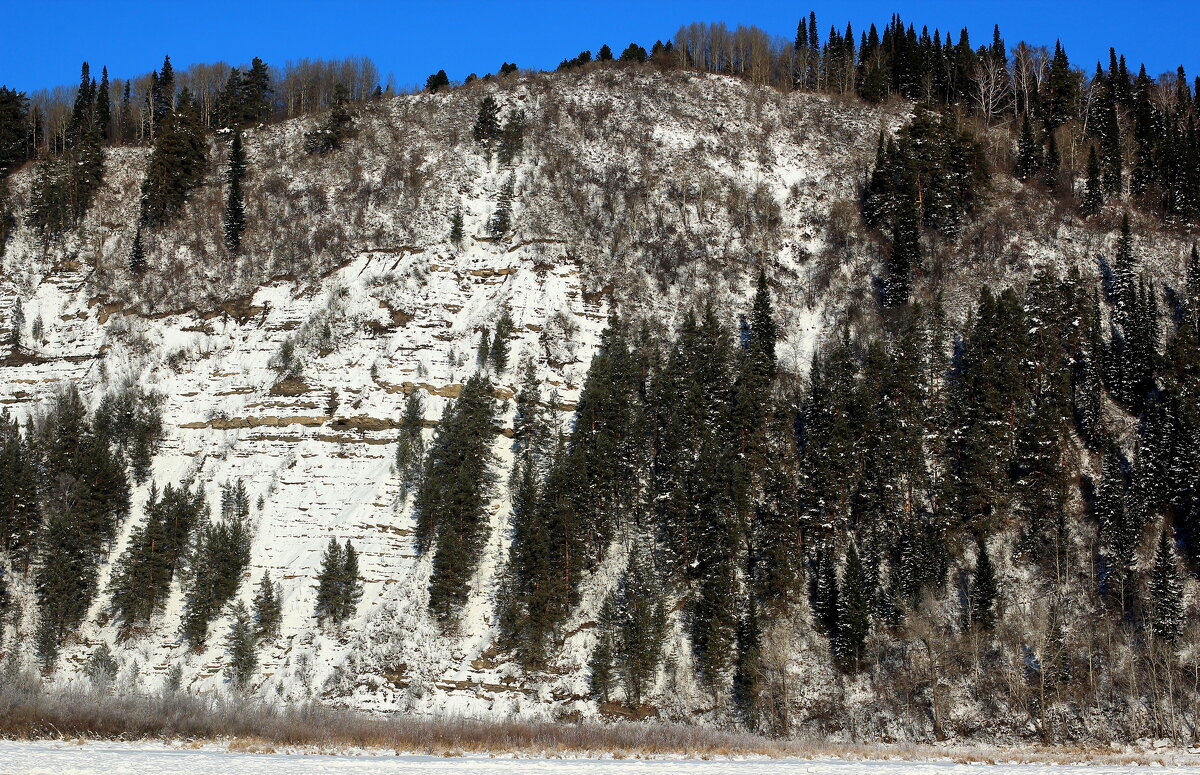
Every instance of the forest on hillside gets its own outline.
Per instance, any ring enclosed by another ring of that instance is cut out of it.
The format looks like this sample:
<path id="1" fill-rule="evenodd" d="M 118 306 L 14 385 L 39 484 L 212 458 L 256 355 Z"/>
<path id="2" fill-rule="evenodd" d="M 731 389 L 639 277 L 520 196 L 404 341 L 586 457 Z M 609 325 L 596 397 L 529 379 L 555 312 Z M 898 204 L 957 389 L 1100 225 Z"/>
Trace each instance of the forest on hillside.
<path id="1" fill-rule="evenodd" d="M 781 206 L 750 190 L 727 194 L 754 274 L 754 301 L 744 310 L 698 302 L 672 328 L 615 303 L 568 422 L 531 360 L 512 357 L 508 313 L 478 335 L 471 375 L 429 433 L 420 392 L 409 389 L 397 426 L 393 472 L 415 517 L 415 550 L 429 562 L 428 613 L 444 633 L 456 633 L 491 536 L 491 503 L 503 492 L 511 504 L 506 555 L 493 601 L 497 651 L 531 677 L 553 672 L 569 620 L 601 566 L 619 566 L 618 582 L 603 594 L 588 662 L 589 698 L 612 715 L 650 715 L 675 688 L 666 677 L 687 670 L 728 724 L 781 736 L 807 729 L 877 739 L 1196 740 L 1200 723 L 1200 312 L 1200 257 L 1194 244 L 1178 272 L 1145 267 L 1141 250 L 1160 233 L 1186 244 L 1200 220 L 1200 79 L 1133 72 L 1117 51 L 1091 75 L 1071 64 L 1063 47 L 1007 46 L 997 28 L 986 46 L 893 19 L 882 30 L 820 32 L 809 15 L 791 42 L 751 29 L 689 24 L 668 43 L 581 52 L 544 77 L 567 79 L 606 68 L 735 75 L 762 90 L 815 92 L 845 102 L 903 106 L 898 130 L 883 131 L 851 212 L 830 213 L 830 234 L 868 243 L 879 268 L 839 326 L 826 333 L 807 364 L 782 366 L 777 300 L 788 289 L 774 262 Z M 37 661 L 48 674 L 96 599 L 122 639 L 136 638 L 160 616 L 173 589 L 183 590 L 181 638 L 191 649 L 224 648 L 231 686 L 250 686 L 261 647 L 279 637 L 279 579 L 257 577 L 250 607 L 239 599 L 250 559 L 250 495 L 235 481 L 211 507 L 192 481 L 153 485 L 143 515 L 131 515 L 130 489 L 145 484 L 165 428 L 154 393 L 133 389 L 92 401 L 68 390 L 23 422 L 3 413 L 0 425 L 0 622 L 20 617 L 15 580 L 34 590 Z M 368 61 L 210 69 L 175 74 L 168 59 L 150 76 L 114 82 L 84 66 L 78 89 L 33 97 L 0 87 L 0 176 L 33 166 L 26 200 L 17 208 L 0 192 L 0 247 L 21 228 L 48 245 L 69 238 L 94 206 L 116 148 L 146 148 L 130 245 L 112 292 L 181 282 L 160 245 L 191 218 L 210 230 L 218 258 L 254 263 L 258 202 L 244 193 L 256 128 L 304 116 L 290 153 L 313 159 L 353 158 L 363 117 L 391 96 Z M 1009 287 L 984 287 L 961 319 L 948 313 L 942 291 L 965 237 L 1002 183 L 1116 242 L 1091 272 L 1051 263 Z M 522 157 L 539 117 L 502 105 L 481 86 L 523 76 L 507 61 L 496 74 L 452 83 L 443 70 L 429 77 L 424 94 L 467 93 L 472 109 L 458 130 L 473 152 L 508 170 Z M 331 539 L 323 557 L 311 627 L 336 628 L 353 616 L 363 591 L 355 546 Z M 481 238 L 502 245 L 539 210 L 510 176 Z M 794 647 L 800 642 L 824 694 L 796 696 Z M 32 360 L 18 298 L 5 365 Z M 219 181 L 220 217 L 197 217 L 202 186 Z M 103 588 L 99 580 L 122 524 L 137 521 Z M 459 209 L 437 227 L 450 247 L 464 243 L 463 212 Z M 280 380 L 300 374 L 299 356 L 291 348 L 277 356 Z M 505 373 L 520 383 L 511 405 L 498 398 L 493 381 Z M 106 644 L 87 666 L 101 680 L 115 668 Z M 209 625 L 224 615 L 234 622 L 223 644 L 209 644 Z M 683 260 L 662 248 L 653 271 L 665 277 Z M 686 665 L 667 645 L 674 631 L 684 634 Z M 499 464 L 495 445 L 510 445 L 511 466 Z"/>

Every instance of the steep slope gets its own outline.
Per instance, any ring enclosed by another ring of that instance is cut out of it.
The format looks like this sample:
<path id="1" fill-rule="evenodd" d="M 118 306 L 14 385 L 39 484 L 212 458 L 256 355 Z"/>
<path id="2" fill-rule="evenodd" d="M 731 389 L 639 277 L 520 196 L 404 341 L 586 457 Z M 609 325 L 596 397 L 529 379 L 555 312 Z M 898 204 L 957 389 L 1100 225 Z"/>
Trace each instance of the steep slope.
<path id="1" fill-rule="evenodd" d="M 262 654 L 254 692 L 282 702 L 310 697 L 381 710 L 526 714 L 573 718 L 609 711 L 589 698 L 586 667 L 599 602 L 623 562 L 617 550 L 588 583 L 551 672 L 527 676 L 493 648 L 496 572 L 505 555 L 510 503 L 503 483 L 493 493 L 491 539 L 459 635 L 442 634 L 426 613 L 429 561 L 414 551 L 412 514 L 392 465 L 400 406 L 406 392 L 424 391 L 429 428 L 475 368 L 478 337 L 508 308 L 515 322 L 512 363 L 531 357 L 543 384 L 557 388 L 564 429 L 606 319 L 616 309 L 669 329 L 687 307 L 711 298 L 732 322 L 747 309 L 758 266 L 766 265 L 776 299 L 782 366 L 800 378 L 818 339 L 844 324 L 872 326 L 879 248 L 858 223 L 857 193 L 874 157 L 876 137 L 904 120 L 905 106 L 879 109 L 811 94 L 785 95 L 719 76 L 616 69 L 523 78 L 358 106 L 357 134 L 342 150 L 321 158 L 302 153 L 302 135 L 317 119 L 304 119 L 248 131 L 247 232 L 242 256 L 229 256 L 220 242 L 222 141 L 215 142 L 212 169 L 182 222 L 147 238 L 151 272 L 140 282 L 126 268 L 146 151 L 110 150 L 105 187 L 80 230 L 45 246 L 23 225 L 6 248 L 0 292 L 0 329 L 9 326 L 15 299 L 22 299 L 27 350 L 0 370 L 0 402 L 24 419 L 71 381 L 94 407 L 106 392 L 134 384 L 161 393 L 167 433 L 153 464 L 153 483 L 198 482 L 216 505 L 222 483 L 244 481 L 254 506 L 252 561 L 239 595 L 247 600 L 264 569 L 283 582 L 283 635 Z M 983 282 L 1020 285 L 1037 265 L 1080 266 L 1091 274 L 1111 238 L 999 176 L 990 202 L 958 241 L 931 244 L 930 266 L 946 294 L 950 314 L 961 321 Z M 192 653 L 179 637 L 180 595 L 177 584 L 165 615 L 118 646 L 101 593 L 85 625 L 63 652 L 53 681 L 77 682 L 96 643 L 113 643 L 126 688 L 155 688 L 177 663 L 189 690 L 208 693 L 223 688 L 225 617 L 212 631 L 207 649 Z M 351 622 L 334 631 L 317 628 L 313 611 L 321 553 L 331 535 L 358 547 L 366 592 Z M 651 704 L 669 718 L 727 719 L 693 677 L 678 621 Z M 506 112 L 524 109 L 528 122 L 523 151 L 511 167 L 488 158 L 470 137 L 478 101 L 491 92 Z M 833 692 L 829 668 L 811 656 L 819 637 L 799 626 L 781 644 L 799 701 Z M 1148 270 L 1176 283 L 1187 247 L 1167 234 L 1138 244 Z M 512 181 L 514 231 L 494 240 L 486 227 Z M 3 643 L 23 658 L 36 615 L 29 602 Z M 110 556 L 118 557 L 148 495 L 150 482 L 136 489 L 132 514 Z M 32 169 L 14 176 L 17 215 L 28 206 Z M 503 434 L 495 442 L 495 469 L 505 482 L 511 446 Z M 449 243 L 450 219 L 461 208 L 467 236 L 460 248 Z M 496 376 L 498 399 L 515 395 L 517 369 Z M 28 580 L 16 580 L 24 600 L 31 601 Z"/>

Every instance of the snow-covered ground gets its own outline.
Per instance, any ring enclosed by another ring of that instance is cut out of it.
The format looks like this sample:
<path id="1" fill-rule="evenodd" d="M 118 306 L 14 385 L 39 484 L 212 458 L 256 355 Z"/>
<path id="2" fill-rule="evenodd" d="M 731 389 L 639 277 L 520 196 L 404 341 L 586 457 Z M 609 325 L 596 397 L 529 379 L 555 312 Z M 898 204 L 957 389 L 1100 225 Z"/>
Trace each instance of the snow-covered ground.
<path id="1" fill-rule="evenodd" d="M 822 759 L 684 759 L 500 758 L 476 756 L 448 757 L 422 756 L 233 753 L 216 748 L 178 748 L 161 744 L 107 743 L 80 744 L 57 741 L 16 742 L 0 740 L 0 772 L 4 775 L 69 775 L 99 773 L 106 775 L 199 775 L 232 773 L 305 775 L 309 773 L 343 773 L 366 772 L 388 775 L 469 771 L 476 775 L 529 772 L 546 774 L 593 772 L 620 774 L 640 772 L 655 775 L 745 775 L 829 773 L 833 775 L 953 775 L 982 772 L 992 775 L 1060 775 L 1126 773 L 1135 768 L 1118 766 L 1015 764 L 965 764 L 947 760 L 923 762 Z M 1200 767 L 1158 768 L 1175 772 L 1200 772 Z"/>

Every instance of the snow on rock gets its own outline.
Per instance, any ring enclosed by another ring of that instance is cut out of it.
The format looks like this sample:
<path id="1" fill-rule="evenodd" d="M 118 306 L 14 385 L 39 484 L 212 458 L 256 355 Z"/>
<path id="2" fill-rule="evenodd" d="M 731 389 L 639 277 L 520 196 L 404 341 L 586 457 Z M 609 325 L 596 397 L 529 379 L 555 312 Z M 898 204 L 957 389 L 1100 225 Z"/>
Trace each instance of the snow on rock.
<path id="1" fill-rule="evenodd" d="M 283 584 L 283 635 L 263 651 L 252 691 L 278 701 L 321 700 L 364 708 L 478 716 L 493 714 L 575 718 L 599 712 L 586 694 L 592 618 L 620 563 L 618 553 L 590 584 L 553 672 L 529 677 L 491 650 L 494 577 L 505 553 L 508 500 L 501 486 L 490 506 L 495 528 L 460 635 L 442 635 L 425 611 L 429 563 L 414 551 L 412 515 L 393 469 L 395 431 L 405 393 L 423 391 L 431 428 L 473 369 L 479 336 L 508 306 L 515 322 L 511 364 L 531 356 L 546 387 L 557 390 L 565 428 L 601 330 L 614 307 L 670 327 L 690 304 L 713 298 L 732 323 L 747 306 L 759 264 L 768 265 L 782 334 L 780 363 L 802 374 L 819 338 L 866 298 L 879 267 L 877 244 L 839 225 L 839 213 L 852 213 L 880 131 L 895 129 L 903 113 L 812 94 L 785 95 L 713 75 L 601 69 L 582 74 L 520 76 L 437 95 L 415 95 L 358 107 L 358 135 L 330 158 L 308 158 L 298 148 L 314 116 L 249 131 L 245 256 L 229 257 L 220 245 L 220 145 L 207 184 L 195 194 L 186 222 L 147 238 L 152 271 L 140 284 L 125 269 L 146 151 L 132 147 L 108 152 L 106 186 L 80 230 L 45 246 L 23 225 L 7 246 L 0 281 L 0 330 L 7 330 L 16 298 L 24 304 L 26 355 L 0 365 L 0 405 L 24 419 L 69 382 L 94 406 L 107 392 L 132 383 L 163 395 L 167 432 L 153 467 L 154 484 L 195 481 L 217 505 L 221 484 L 242 480 L 253 504 L 253 558 L 240 593 L 247 600 L 264 569 Z M 991 209 L 953 249 L 965 257 L 948 282 L 950 311 L 961 316 L 982 283 L 1012 281 L 1040 263 L 1091 265 L 1108 238 L 1025 202 L 1022 217 L 1050 218 L 1052 229 L 996 234 L 986 228 L 1021 202 L 1020 192 L 999 183 Z M 223 692 L 225 618 L 212 628 L 207 649 L 192 653 L 178 638 L 182 595 L 176 587 L 167 610 L 150 629 L 118 645 L 102 594 L 50 680 L 73 684 L 97 642 L 111 643 L 121 665 L 120 690 L 155 691 L 175 663 L 192 693 Z M 335 633 L 314 626 L 315 577 L 328 538 L 350 539 L 359 551 L 365 593 L 354 619 Z M 487 160 L 469 136 L 478 100 L 490 90 L 505 110 L 525 109 L 529 122 L 525 151 L 512 169 Z M 658 701 L 665 716 L 694 719 L 711 704 L 688 675 L 685 638 L 676 637 Z M 515 192 L 513 235 L 489 239 L 485 225 L 510 179 Z M 1147 264 L 1169 274 L 1181 265 L 1183 244 L 1165 237 L 1145 245 Z M 33 173 L 28 167 L 13 178 L 19 221 Z M 4 643 L 31 643 L 33 605 Z M 464 214 L 466 238 L 460 248 L 447 242 L 454 211 Z M 122 542 L 140 519 L 149 483 L 138 488 Z M 516 369 L 495 376 L 498 399 L 515 393 Z M 758 765 L 694 764 L 699 772 L 754 770 Z M 507 438 L 496 438 L 497 469 L 510 465 Z M 162 773 L 180 752 L 151 757 Z M 801 648 L 793 669 L 817 670 Z M 69 756 L 43 752 L 69 770 Z"/>

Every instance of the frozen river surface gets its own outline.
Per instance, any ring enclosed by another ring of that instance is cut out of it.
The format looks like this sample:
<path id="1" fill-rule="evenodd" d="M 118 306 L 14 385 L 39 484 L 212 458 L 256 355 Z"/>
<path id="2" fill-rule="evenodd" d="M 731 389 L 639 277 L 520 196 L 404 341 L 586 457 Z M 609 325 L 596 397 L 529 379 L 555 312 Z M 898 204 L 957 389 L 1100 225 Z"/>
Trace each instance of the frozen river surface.
<path id="1" fill-rule="evenodd" d="M 1037 775 L 1107 775 L 1150 770 L 1144 767 L 1046 765 L 1032 764 L 961 764 L 948 761 L 917 762 L 883 761 L 731 759 L 697 760 L 669 759 L 652 760 L 496 758 L 474 755 L 458 757 L 371 755 L 269 754 L 227 752 L 214 746 L 198 749 L 178 748 L 156 743 L 90 743 L 82 745 L 58 741 L 13 742 L 0 740 L 0 775 L 337 775 L 341 773 L 370 773 L 374 775 L 419 775 L 437 773 L 468 773 L 472 775 L 516 775 L 521 772 L 542 775 L 571 775 L 575 773 L 669 775 Z M 1154 768 L 1159 771 L 1200 773 L 1200 767 Z"/>

